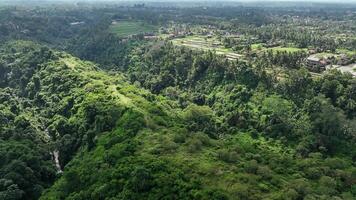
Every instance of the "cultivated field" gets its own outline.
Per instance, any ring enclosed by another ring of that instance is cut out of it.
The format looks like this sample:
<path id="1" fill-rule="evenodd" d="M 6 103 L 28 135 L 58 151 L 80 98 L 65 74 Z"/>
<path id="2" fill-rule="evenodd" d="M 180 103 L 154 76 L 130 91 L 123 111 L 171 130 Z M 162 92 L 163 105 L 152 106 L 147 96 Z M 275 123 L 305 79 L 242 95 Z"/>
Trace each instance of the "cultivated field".
<path id="1" fill-rule="evenodd" d="M 195 36 L 188 36 L 181 38 L 176 38 L 172 40 L 173 44 L 180 46 L 184 46 L 197 49 L 204 50 L 210 50 L 214 51 L 218 54 L 225 55 L 228 59 L 233 60 L 243 57 L 243 55 L 234 51 L 230 48 L 227 48 L 223 46 L 223 45 L 217 38 L 198 35 L 193 35 Z M 259 53 L 264 51 L 271 50 L 274 52 L 289 52 L 291 53 L 301 51 L 307 51 L 307 49 L 298 48 L 294 47 L 285 47 L 279 46 L 275 47 L 267 48 L 263 46 L 265 44 L 261 43 L 257 43 L 259 44 L 252 44 L 251 46 L 251 50 L 256 53 Z"/>
<path id="2" fill-rule="evenodd" d="M 308 50 L 304 48 L 290 47 L 284 47 L 280 46 L 268 48 L 263 46 L 265 44 L 261 43 L 256 43 L 258 44 L 252 44 L 251 46 L 251 50 L 257 52 L 259 52 L 268 50 L 272 50 L 274 52 L 278 52 L 276 51 L 283 52 L 287 52 L 292 53 L 300 51 L 306 51 Z"/>
<path id="3" fill-rule="evenodd" d="M 126 37 L 132 35 L 147 33 L 155 32 L 157 29 L 155 26 L 147 24 L 143 22 L 137 21 L 114 21 L 110 27 L 110 31 L 116 34 L 121 37 Z"/>
<path id="4" fill-rule="evenodd" d="M 188 37 L 181 38 L 177 38 L 172 40 L 173 44 L 180 46 L 184 46 L 188 47 L 207 51 L 212 50 L 210 51 L 215 51 L 217 54 L 224 55 L 230 60 L 234 60 L 239 58 L 243 56 L 231 50 L 233 49 L 225 48 L 217 39 L 213 38 L 209 38 L 204 36 L 186 36 Z"/>

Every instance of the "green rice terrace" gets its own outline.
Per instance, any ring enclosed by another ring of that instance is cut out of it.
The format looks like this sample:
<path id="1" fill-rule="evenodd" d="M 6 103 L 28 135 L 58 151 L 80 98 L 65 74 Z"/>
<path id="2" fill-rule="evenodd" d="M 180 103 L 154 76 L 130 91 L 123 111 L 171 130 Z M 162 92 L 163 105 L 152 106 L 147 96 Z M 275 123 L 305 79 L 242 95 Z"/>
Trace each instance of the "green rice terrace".
<path id="1" fill-rule="evenodd" d="M 268 50 L 272 50 L 274 52 L 284 52 L 293 53 L 303 51 L 307 51 L 307 49 L 305 48 L 299 48 L 291 46 L 285 46 L 287 47 L 281 46 L 272 47 L 268 48 L 264 46 L 264 43 L 256 43 L 251 45 L 251 50 L 257 52 L 265 51 Z"/>
<path id="2" fill-rule="evenodd" d="M 110 27 L 110 31 L 120 37 L 127 37 L 133 35 L 156 32 L 155 31 L 158 29 L 156 27 L 143 22 L 137 21 L 113 21 L 111 26 Z"/>
<path id="3" fill-rule="evenodd" d="M 176 38 L 172 40 L 173 44 L 180 46 L 183 46 L 202 50 L 207 51 L 211 50 L 216 52 L 216 54 L 223 55 L 224 55 L 230 60 L 234 60 L 239 58 L 243 56 L 243 55 L 234 52 L 231 48 L 227 48 L 222 45 L 216 38 L 203 36 L 186 36 L 188 37 L 180 38 Z"/>
<path id="4" fill-rule="evenodd" d="M 237 51 L 232 48 L 227 47 L 215 36 L 192 35 L 190 36 L 181 37 L 172 39 L 173 44 L 179 46 L 183 46 L 191 48 L 205 51 L 209 51 L 209 50 L 213 51 L 217 54 L 221 55 L 225 55 L 229 60 L 235 60 L 244 57 L 247 51 L 243 50 Z M 308 50 L 305 48 L 299 48 L 292 46 L 294 45 L 282 46 L 283 45 L 272 47 L 265 47 L 265 43 L 256 43 L 250 45 L 250 53 L 257 53 L 257 54 L 268 51 L 268 50 L 272 50 L 273 53 L 280 52 L 294 53 L 299 52 L 305 52 Z"/>

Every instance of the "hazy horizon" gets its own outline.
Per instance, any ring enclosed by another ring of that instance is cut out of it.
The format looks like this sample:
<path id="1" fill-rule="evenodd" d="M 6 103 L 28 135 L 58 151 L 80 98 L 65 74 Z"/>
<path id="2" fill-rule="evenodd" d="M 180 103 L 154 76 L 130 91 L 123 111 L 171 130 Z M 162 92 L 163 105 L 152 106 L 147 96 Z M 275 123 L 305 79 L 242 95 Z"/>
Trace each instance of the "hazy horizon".
<path id="1" fill-rule="evenodd" d="M 189 2 L 305 2 L 310 3 L 314 2 L 325 3 L 356 3 L 356 0 L 5 0 L 2 2 L 20 2 L 24 1 L 27 2 L 31 1 L 38 2 L 182 2 L 180 1 Z"/>

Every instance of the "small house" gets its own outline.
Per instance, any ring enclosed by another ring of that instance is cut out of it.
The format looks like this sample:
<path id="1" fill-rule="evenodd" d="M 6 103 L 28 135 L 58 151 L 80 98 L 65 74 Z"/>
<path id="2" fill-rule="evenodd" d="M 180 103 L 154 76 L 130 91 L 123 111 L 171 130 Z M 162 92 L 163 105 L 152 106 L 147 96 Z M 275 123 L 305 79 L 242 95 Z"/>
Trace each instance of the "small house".
<path id="1" fill-rule="evenodd" d="M 306 63 L 308 69 L 314 72 L 320 72 L 325 71 L 326 67 L 327 63 L 328 64 L 327 60 L 323 59 L 324 58 L 319 58 L 315 56 L 312 55 L 307 58 Z"/>

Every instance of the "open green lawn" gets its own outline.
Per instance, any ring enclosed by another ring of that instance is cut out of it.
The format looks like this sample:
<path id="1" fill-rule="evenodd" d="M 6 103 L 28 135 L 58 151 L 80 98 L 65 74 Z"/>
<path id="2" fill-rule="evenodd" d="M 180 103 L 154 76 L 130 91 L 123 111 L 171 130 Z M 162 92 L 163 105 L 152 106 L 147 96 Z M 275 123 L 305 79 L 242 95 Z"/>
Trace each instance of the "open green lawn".
<path id="1" fill-rule="evenodd" d="M 117 34 L 118 36 L 123 37 L 124 37 L 137 34 L 150 32 L 154 32 L 158 29 L 155 26 L 147 24 L 143 22 L 137 21 L 120 21 L 110 26 L 110 31 Z"/>

